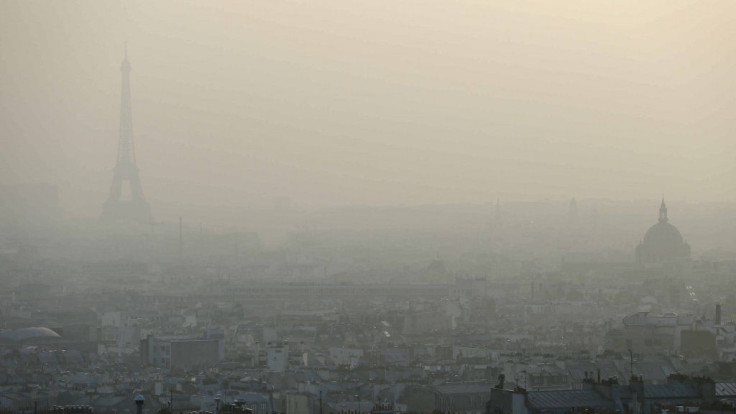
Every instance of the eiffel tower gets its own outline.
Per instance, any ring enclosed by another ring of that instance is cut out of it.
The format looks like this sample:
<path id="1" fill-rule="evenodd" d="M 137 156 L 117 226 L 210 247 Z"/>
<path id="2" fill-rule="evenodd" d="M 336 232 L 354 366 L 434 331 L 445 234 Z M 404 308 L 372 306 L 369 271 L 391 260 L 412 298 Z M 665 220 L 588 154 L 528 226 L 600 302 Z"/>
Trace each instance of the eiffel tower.
<path id="1" fill-rule="evenodd" d="M 116 221 L 133 221 L 143 223 L 150 223 L 152 219 L 149 206 L 144 197 L 136 163 L 133 135 L 132 114 L 131 110 L 130 75 L 131 66 L 127 58 L 127 46 L 124 59 L 121 65 L 122 79 L 120 120 L 117 158 L 109 196 L 103 207 L 101 221 L 111 222 Z"/>

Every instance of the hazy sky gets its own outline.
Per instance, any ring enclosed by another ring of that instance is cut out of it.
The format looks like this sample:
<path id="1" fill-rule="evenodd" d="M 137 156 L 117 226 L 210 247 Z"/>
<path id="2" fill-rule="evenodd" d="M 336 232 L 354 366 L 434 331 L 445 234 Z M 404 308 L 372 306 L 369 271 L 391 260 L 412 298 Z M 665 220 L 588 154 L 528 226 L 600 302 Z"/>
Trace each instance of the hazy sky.
<path id="1" fill-rule="evenodd" d="M 115 157 L 119 112 L 120 64 L 126 39 L 132 68 L 133 117 L 138 161 L 144 189 L 155 216 L 167 219 L 194 206 L 256 206 L 276 196 L 289 196 L 298 205 L 484 202 L 492 200 L 578 197 L 655 198 L 663 193 L 674 199 L 720 201 L 736 199 L 736 1 L 560 1 L 418 0 L 108 1 L 4 1 L 0 1 L 0 184 L 47 182 L 58 184 L 64 205 L 71 214 L 97 216 L 108 192 Z"/>

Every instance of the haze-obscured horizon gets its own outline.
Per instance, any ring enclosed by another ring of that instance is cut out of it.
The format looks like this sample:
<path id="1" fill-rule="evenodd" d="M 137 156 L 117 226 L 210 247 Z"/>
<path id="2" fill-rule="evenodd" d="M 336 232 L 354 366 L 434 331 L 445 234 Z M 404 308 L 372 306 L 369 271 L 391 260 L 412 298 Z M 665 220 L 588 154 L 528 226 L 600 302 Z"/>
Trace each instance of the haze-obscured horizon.
<path id="1" fill-rule="evenodd" d="M 365 1 L 283 1 L 256 2 L 82 1 L 0 3 L 0 132 L 1 142 L 0 185 L 46 182 L 58 185 L 63 206 L 74 217 L 97 217 L 108 192 L 116 153 L 120 104 L 120 66 L 125 41 L 132 66 L 131 82 L 136 154 L 144 191 L 156 218 L 166 219 L 212 207 L 250 207 L 268 204 L 275 197 L 285 197 L 302 206 L 483 203 L 499 198 L 517 200 L 585 198 L 652 199 L 661 196 L 694 202 L 731 202 L 735 199 L 736 27 L 732 23 L 736 2 L 601 2 Z"/>

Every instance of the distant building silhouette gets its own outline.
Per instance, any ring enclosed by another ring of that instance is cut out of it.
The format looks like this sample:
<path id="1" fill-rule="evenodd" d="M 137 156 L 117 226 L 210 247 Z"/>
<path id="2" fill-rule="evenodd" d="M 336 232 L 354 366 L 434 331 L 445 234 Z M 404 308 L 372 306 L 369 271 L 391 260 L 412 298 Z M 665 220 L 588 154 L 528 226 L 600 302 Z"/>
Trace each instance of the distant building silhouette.
<path id="1" fill-rule="evenodd" d="M 122 78 L 120 123 L 119 130 L 118 153 L 111 187 L 109 196 L 103 207 L 101 221 L 117 221 L 121 220 L 147 223 L 151 221 L 151 215 L 149 206 L 144 197 L 136 163 L 133 135 L 130 84 L 130 63 L 127 61 L 127 49 L 121 66 Z"/>
<path id="2" fill-rule="evenodd" d="M 690 246 L 684 242 L 683 238 L 677 228 L 669 222 L 666 205 L 663 198 L 660 208 L 658 223 L 652 226 L 646 233 L 643 240 L 636 248 L 636 254 L 637 262 L 641 264 L 652 264 L 668 262 L 674 259 L 690 257 Z"/>

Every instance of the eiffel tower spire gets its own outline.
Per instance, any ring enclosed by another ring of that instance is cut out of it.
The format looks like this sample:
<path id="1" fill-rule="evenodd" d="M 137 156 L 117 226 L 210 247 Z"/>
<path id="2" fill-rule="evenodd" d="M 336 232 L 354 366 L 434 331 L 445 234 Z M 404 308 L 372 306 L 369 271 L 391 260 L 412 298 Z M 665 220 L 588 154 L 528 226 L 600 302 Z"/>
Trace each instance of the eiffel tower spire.
<path id="1" fill-rule="evenodd" d="M 144 197 L 137 169 L 133 136 L 130 84 L 130 71 L 131 67 L 127 57 L 127 44 L 124 58 L 121 65 L 122 78 L 121 91 L 121 101 L 118 150 L 111 188 L 109 196 L 103 207 L 101 221 L 112 221 L 125 220 L 146 223 L 151 221 L 150 208 Z"/>

